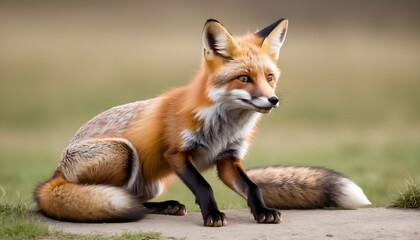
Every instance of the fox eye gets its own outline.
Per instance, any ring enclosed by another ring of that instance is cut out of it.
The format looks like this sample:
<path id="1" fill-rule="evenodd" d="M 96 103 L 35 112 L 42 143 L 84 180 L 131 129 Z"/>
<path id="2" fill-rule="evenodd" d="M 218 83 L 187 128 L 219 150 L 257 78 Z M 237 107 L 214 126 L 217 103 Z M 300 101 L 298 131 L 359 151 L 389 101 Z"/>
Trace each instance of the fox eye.
<path id="1" fill-rule="evenodd" d="M 269 74 L 267 77 L 267 81 L 269 82 L 273 81 L 274 77 L 273 74 Z"/>
<path id="2" fill-rule="evenodd" d="M 245 75 L 242 75 L 238 77 L 238 80 L 245 83 L 251 83 L 253 82 L 251 78 L 249 76 Z"/>

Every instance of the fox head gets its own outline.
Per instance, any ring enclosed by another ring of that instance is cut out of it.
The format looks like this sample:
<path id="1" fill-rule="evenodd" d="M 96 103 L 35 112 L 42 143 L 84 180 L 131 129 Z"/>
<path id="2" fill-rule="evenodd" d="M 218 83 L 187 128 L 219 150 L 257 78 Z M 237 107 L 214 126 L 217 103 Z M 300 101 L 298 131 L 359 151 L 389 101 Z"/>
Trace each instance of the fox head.
<path id="1" fill-rule="evenodd" d="M 275 93 L 276 85 L 280 75 L 280 72 L 276 64 L 279 57 L 280 49 L 285 39 L 288 23 L 287 19 L 283 18 L 279 20 L 258 32 L 235 38 L 216 20 L 210 18 L 205 24 L 202 38 L 203 42 L 205 63 L 209 72 L 208 93 L 208 97 L 215 103 L 226 104 L 233 109 L 240 109 L 251 110 L 266 114 L 279 105 L 279 99 Z"/>

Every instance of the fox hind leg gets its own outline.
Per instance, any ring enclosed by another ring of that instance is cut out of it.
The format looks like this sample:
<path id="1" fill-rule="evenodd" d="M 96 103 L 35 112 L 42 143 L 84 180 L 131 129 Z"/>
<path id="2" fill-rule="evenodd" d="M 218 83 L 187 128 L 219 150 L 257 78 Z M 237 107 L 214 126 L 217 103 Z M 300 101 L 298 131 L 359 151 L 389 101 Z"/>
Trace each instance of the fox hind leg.
<path id="1" fill-rule="evenodd" d="M 142 185 L 137 154 L 128 141 L 124 139 L 113 139 L 93 139 L 71 144 L 63 154 L 61 160 L 53 178 L 39 185 L 35 191 L 35 197 L 41 212 L 48 216 L 56 219 L 80 222 L 101 222 L 134 221 L 142 218 L 147 211 L 141 203 Z"/>
<path id="2" fill-rule="evenodd" d="M 105 139 L 98 139 L 86 140 L 69 146 L 63 154 L 58 169 L 68 181 L 81 184 L 103 184 L 121 187 L 128 183 L 133 174 L 138 173 L 138 164 L 134 158 L 135 153 L 127 140 L 115 138 L 109 138 Z"/>
<path id="3" fill-rule="evenodd" d="M 112 186 L 124 189 L 137 198 L 141 195 L 144 184 L 140 175 L 139 162 L 137 151 L 134 147 L 128 140 L 121 138 L 95 138 L 85 140 L 69 145 L 62 155 L 57 171 L 68 181 L 72 183 L 84 185 L 105 185 Z"/>

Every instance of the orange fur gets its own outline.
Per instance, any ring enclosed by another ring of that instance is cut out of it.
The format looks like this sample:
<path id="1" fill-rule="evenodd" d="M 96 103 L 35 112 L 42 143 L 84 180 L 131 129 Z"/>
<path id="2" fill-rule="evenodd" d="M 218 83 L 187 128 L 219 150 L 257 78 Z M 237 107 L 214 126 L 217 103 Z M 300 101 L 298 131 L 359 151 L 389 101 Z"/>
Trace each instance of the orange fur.
<path id="1" fill-rule="evenodd" d="M 185 206 L 175 201 L 160 203 L 145 203 L 165 191 L 174 179 L 175 174 L 192 190 L 201 209 L 205 226 L 223 226 L 227 224 L 224 214 L 219 211 L 210 186 L 199 173 L 216 165 L 219 177 L 226 185 L 246 199 L 254 218 L 260 223 L 280 223 L 280 213 L 276 210 L 266 208 L 266 205 L 277 208 L 288 207 L 308 208 L 315 207 L 335 207 L 352 208 L 369 203 L 361 189 L 350 180 L 330 170 L 309 168 L 271 168 L 252 170 L 248 176 L 241 162 L 245 155 L 261 113 L 267 113 L 279 105 L 279 100 L 275 95 L 275 90 L 280 73 L 276 64 L 287 30 L 287 19 L 281 19 L 257 33 L 235 38 L 217 21 L 211 19 L 206 22 L 203 32 L 203 60 L 199 71 L 188 85 L 171 90 L 155 98 L 114 107 L 100 114 L 81 127 L 62 154 L 60 162 L 52 178 L 40 184 L 35 191 L 35 197 L 40 209 L 45 215 L 60 220 L 87 222 L 120 221 L 135 221 L 144 217 L 146 206 L 149 211 L 182 216 L 186 213 Z"/>
<path id="2" fill-rule="evenodd" d="M 40 185 L 36 191 L 37 201 L 42 211 L 53 218 L 81 221 L 96 221 L 118 219 L 138 219 L 142 212 L 140 202 L 148 201 L 166 189 L 176 173 L 194 192 L 209 192 L 205 189 L 207 185 L 198 172 L 218 165 L 219 175 L 226 184 L 244 197 L 250 183 L 242 178 L 244 170 L 240 162 L 245 155 L 255 126 L 259 119 L 259 113 L 267 113 L 278 106 L 278 99 L 275 95 L 276 82 L 279 77 L 279 71 L 276 65 L 276 52 L 284 39 L 287 22 L 284 18 L 262 36 L 257 33 L 235 38 L 217 21 L 209 20 L 205 25 L 203 33 L 204 59 L 198 72 L 188 85 L 170 90 L 155 98 L 115 107 L 95 117 L 80 129 L 62 155 L 55 178 Z M 89 206 L 88 214 L 71 212 L 75 204 Z M 57 206 L 71 202 L 63 211 Z M 213 196 L 195 196 L 199 199 L 211 199 Z M 275 33 L 274 37 L 268 34 L 271 30 Z M 108 207 L 116 208 L 108 213 Z M 91 212 L 103 212 L 102 216 Z M 206 204 L 208 200 L 202 200 L 201 204 Z M 130 205 L 134 205 L 134 210 L 130 211 Z M 134 199 L 139 200 L 137 204 L 133 203 Z"/>

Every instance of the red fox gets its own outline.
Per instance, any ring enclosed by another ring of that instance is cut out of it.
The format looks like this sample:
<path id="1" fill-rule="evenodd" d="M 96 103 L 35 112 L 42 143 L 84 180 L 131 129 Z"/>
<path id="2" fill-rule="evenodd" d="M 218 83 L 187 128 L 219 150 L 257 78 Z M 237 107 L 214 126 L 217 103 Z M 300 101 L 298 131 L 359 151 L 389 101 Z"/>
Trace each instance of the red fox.
<path id="1" fill-rule="evenodd" d="M 193 193 L 200 208 L 205 226 L 224 227 L 227 223 L 225 214 L 219 210 L 211 188 L 200 172 L 216 166 L 219 178 L 230 188 L 245 199 L 255 220 L 259 223 L 280 223 L 281 215 L 277 208 L 323 208 L 327 207 L 354 208 L 370 204 L 360 187 L 344 176 L 331 170 L 320 168 L 292 167 L 271 167 L 246 171 L 241 163 L 246 153 L 255 127 L 261 116 L 278 107 L 280 101 L 274 92 L 281 73 L 276 64 L 287 32 L 288 20 L 283 18 L 260 31 L 240 37 L 234 37 L 216 20 L 210 19 L 205 23 L 202 36 L 203 46 L 203 59 L 199 72 L 188 85 L 171 90 L 155 98 L 115 107 L 100 114 L 81 127 L 63 152 L 57 168 L 52 178 L 38 185 L 35 191 L 35 198 L 41 212 L 47 216 L 58 220 L 82 222 L 111 222 L 140 220 L 146 213 L 186 215 L 185 206 L 177 201 L 147 202 L 162 193 L 172 181 L 174 176 L 179 177 Z"/>

